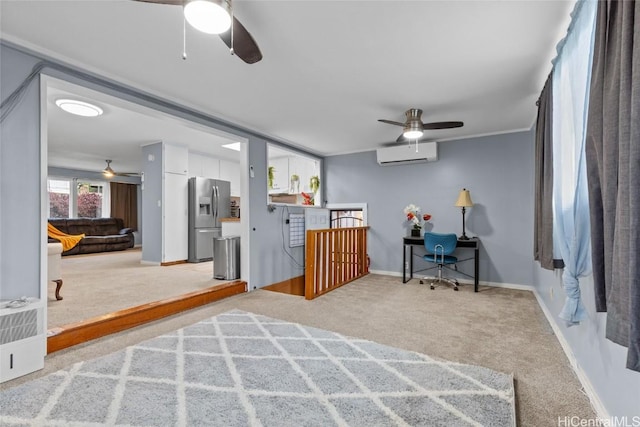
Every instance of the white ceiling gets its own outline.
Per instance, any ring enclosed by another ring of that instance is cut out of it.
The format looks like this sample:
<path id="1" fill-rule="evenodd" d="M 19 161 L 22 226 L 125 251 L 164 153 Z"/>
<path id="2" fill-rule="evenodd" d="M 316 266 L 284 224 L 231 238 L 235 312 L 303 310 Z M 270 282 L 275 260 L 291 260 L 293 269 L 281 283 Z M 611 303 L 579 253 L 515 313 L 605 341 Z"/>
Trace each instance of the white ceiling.
<path id="1" fill-rule="evenodd" d="M 427 138 L 438 141 L 529 129 L 535 120 L 535 102 L 549 71 L 557 42 L 565 35 L 575 1 L 361 1 L 271 1 L 234 0 L 235 15 L 254 36 L 265 58 L 252 66 L 230 55 L 220 38 L 199 33 L 187 26 L 187 60 L 181 59 L 183 22 L 180 7 L 124 0 L 44 1 L 1 1 L 0 6 L 0 36 L 5 40 L 93 72 L 322 155 L 372 150 L 393 141 L 400 135 L 401 128 L 377 122 L 380 118 L 404 122 L 404 111 L 412 107 L 424 109 L 423 122 L 462 120 L 465 124 L 463 128 L 428 131 Z M 99 162 L 108 157 L 133 168 L 137 167 L 126 162 L 141 145 L 156 140 L 194 141 L 203 153 L 222 140 L 176 120 L 144 117 L 148 112 L 126 112 L 130 107 L 105 97 L 106 114 L 98 119 L 88 119 L 75 132 L 63 113 L 50 108 L 50 158 L 61 164 L 74 153 Z M 76 90 L 61 83 L 52 88 L 52 96 Z"/>

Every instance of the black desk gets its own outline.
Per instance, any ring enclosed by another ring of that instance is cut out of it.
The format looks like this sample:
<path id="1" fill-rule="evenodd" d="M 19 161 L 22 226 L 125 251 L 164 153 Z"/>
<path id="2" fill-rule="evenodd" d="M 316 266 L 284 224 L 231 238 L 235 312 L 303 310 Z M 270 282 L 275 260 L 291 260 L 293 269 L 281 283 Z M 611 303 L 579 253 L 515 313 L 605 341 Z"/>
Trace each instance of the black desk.
<path id="1" fill-rule="evenodd" d="M 415 245 L 424 246 L 424 237 L 419 237 L 407 236 L 403 238 L 403 275 L 402 282 L 404 283 L 413 278 L 413 246 Z M 466 249 L 474 249 L 474 291 L 478 293 L 479 277 L 479 241 L 477 237 L 466 240 L 462 240 L 458 239 L 456 247 Z M 409 271 L 409 278 L 406 277 L 407 266 L 406 253 L 407 246 L 410 250 L 409 265 L 408 269 Z M 461 272 L 459 273 L 467 275 Z"/>

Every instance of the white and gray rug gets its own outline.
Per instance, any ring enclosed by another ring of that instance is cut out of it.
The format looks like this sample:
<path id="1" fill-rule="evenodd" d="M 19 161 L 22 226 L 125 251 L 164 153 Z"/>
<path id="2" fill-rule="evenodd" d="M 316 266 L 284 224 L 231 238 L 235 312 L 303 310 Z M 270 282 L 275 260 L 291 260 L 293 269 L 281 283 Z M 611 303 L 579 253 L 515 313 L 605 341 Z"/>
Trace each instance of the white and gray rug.
<path id="1" fill-rule="evenodd" d="M 76 364 L 72 367 L 0 392 L 0 425 L 67 426 L 284 426 L 515 426 L 513 377 L 484 368 L 435 360 L 425 355 L 242 311 L 235 310 L 100 358 Z"/>

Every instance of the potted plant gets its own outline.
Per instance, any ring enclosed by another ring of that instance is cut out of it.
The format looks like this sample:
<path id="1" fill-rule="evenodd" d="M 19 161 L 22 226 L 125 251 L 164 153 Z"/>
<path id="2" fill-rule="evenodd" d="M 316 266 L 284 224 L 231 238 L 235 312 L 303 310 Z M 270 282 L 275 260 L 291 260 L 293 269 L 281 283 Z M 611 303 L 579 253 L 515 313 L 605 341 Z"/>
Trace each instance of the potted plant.
<path id="1" fill-rule="evenodd" d="M 269 166 L 268 169 L 268 188 L 271 189 L 273 188 L 274 177 L 275 167 L 273 166 Z"/>
<path id="2" fill-rule="evenodd" d="M 420 237 L 422 228 L 425 222 L 429 221 L 432 215 L 428 214 L 420 215 L 420 207 L 413 204 L 409 204 L 409 205 L 405 207 L 404 211 L 407 220 L 412 224 L 411 235 L 415 237 Z"/>
<path id="3" fill-rule="evenodd" d="M 315 194 L 318 190 L 320 185 L 320 181 L 318 176 L 317 175 L 310 177 L 310 187 L 311 191 Z"/>
<path id="4" fill-rule="evenodd" d="M 290 180 L 290 188 L 289 193 L 291 194 L 295 194 L 299 193 L 299 176 L 296 174 L 292 174 Z"/>

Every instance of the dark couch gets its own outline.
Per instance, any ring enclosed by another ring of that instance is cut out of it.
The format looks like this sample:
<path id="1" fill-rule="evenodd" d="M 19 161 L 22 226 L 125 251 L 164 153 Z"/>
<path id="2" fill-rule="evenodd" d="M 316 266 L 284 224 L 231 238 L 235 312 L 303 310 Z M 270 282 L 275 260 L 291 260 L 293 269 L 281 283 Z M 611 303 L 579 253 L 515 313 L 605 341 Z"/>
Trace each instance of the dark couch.
<path id="1" fill-rule="evenodd" d="M 124 227 L 123 220 L 119 218 L 71 218 L 69 219 L 48 219 L 49 223 L 62 232 L 73 235 L 85 234 L 85 236 L 76 246 L 69 250 L 62 253 L 62 255 L 68 255 L 125 250 L 134 246 L 134 237 L 132 229 Z M 49 238 L 50 243 L 58 240 Z"/>

